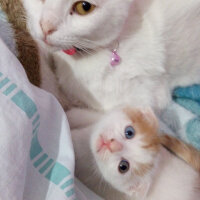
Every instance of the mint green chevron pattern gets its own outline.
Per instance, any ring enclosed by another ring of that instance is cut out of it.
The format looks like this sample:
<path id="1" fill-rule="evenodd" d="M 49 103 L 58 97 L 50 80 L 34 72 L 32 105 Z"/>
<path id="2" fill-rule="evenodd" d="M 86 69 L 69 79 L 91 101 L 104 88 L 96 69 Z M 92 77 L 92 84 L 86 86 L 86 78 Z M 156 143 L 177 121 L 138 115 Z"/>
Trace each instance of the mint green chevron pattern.
<path id="1" fill-rule="evenodd" d="M 23 112 L 26 114 L 27 118 L 31 121 L 32 127 L 31 134 L 32 132 L 32 138 L 30 152 L 30 160 L 33 161 L 33 165 L 38 172 L 45 178 L 49 181 L 53 183 L 58 187 L 60 187 L 60 190 L 64 192 L 65 196 L 71 199 L 75 198 L 74 195 L 74 190 L 73 186 L 74 182 L 73 178 L 71 178 L 71 173 L 69 169 L 60 163 L 56 161 L 48 155 L 40 144 L 38 137 L 38 134 L 40 126 L 40 116 L 39 112 L 35 103 L 24 91 L 19 89 L 16 84 L 11 81 L 8 77 L 4 77 L 3 73 L 0 72 L 0 79 L 1 77 L 0 86 L 0 91 L 13 103 Z M 60 186 L 58 185 L 67 178 L 68 177 L 70 178 Z M 37 157 L 36 161 L 33 159 Z"/>

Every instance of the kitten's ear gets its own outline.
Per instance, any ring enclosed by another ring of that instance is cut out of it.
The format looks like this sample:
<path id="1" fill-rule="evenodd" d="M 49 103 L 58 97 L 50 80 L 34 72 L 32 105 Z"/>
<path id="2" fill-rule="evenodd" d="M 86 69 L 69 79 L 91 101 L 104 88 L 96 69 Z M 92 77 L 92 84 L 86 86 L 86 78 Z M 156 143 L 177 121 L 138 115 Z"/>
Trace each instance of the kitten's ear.
<path id="1" fill-rule="evenodd" d="M 153 110 L 149 107 L 146 107 L 142 109 L 141 112 L 142 115 L 144 119 L 148 122 L 153 126 L 156 128 L 158 128 L 158 120 Z"/>
<path id="2" fill-rule="evenodd" d="M 135 121 L 146 122 L 152 127 L 156 128 L 157 130 L 158 126 L 158 121 L 156 116 L 153 110 L 149 107 L 141 107 L 135 108 L 129 107 L 125 107 L 123 110 L 133 122 L 134 123 Z"/>

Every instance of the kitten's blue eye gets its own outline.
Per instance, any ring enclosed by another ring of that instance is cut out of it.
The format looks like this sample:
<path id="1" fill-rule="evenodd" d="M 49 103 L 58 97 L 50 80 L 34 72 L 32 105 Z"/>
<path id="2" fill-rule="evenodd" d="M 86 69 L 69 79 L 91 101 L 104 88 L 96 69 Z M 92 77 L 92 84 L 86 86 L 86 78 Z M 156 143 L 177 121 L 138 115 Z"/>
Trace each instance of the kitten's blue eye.
<path id="1" fill-rule="evenodd" d="M 123 174 L 127 172 L 128 171 L 130 166 L 128 161 L 126 160 L 121 160 L 118 167 L 119 172 Z"/>
<path id="2" fill-rule="evenodd" d="M 135 130 L 132 126 L 128 126 L 127 128 L 126 126 L 125 133 L 125 137 L 128 139 L 132 139 L 133 138 L 135 134 Z"/>

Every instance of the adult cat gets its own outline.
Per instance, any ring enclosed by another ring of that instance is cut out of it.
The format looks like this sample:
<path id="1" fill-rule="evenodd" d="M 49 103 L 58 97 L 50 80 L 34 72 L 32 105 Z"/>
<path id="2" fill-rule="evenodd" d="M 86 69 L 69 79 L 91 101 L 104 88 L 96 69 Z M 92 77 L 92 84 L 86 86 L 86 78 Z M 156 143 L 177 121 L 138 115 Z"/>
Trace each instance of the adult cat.
<path id="1" fill-rule="evenodd" d="M 28 17 L 29 28 L 34 37 L 42 40 L 50 46 L 56 47 L 59 49 L 67 49 L 74 47 L 79 50 L 75 55 L 71 57 L 61 52 L 56 56 L 57 68 L 57 74 L 62 88 L 69 97 L 80 101 L 89 107 L 100 110 L 108 110 L 116 106 L 123 104 L 131 104 L 131 106 L 150 106 L 157 110 L 159 110 L 166 106 L 170 100 L 170 90 L 176 86 L 182 86 L 199 82 L 200 78 L 200 72 L 199 68 L 200 58 L 199 54 L 200 48 L 200 28 L 199 24 L 200 16 L 200 0 L 100 0 L 91 0 L 85 1 L 67 0 L 34 0 L 28 1 L 22 0 L 27 11 Z M 115 66 L 111 66 L 110 61 L 113 54 L 117 59 L 117 53 L 121 58 L 121 63 L 116 61 Z M 118 52 L 112 52 L 116 47 Z"/>

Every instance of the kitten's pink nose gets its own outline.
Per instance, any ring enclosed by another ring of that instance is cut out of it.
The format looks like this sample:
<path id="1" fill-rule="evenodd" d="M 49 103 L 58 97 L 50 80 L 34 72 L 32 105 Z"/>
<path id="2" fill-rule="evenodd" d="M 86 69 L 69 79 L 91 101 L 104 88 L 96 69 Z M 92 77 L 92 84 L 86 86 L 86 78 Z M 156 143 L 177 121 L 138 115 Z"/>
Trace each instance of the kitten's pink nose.
<path id="1" fill-rule="evenodd" d="M 40 22 L 40 25 L 42 30 L 45 37 L 46 40 L 46 37 L 56 31 L 56 27 L 51 21 L 47 20 L 47 21 L 42 19 Z"/>
<path id="2" fill-rule="evenodd" d="M 109 150 L 112 152 L 118 152 L 122 150 L 123 148 L 122 144 L 116 140 L 115 139 L 111 139 L 109 145 Z"/>
<path id="3" fill-rule="evenodd" d="M 99 139 L 98 143 L 97 144 L 97 148 L 98 150 L 96 151 L 100 152 L 104 147 L 107 151 L 108 150 L 113 153 L 116 152 L 118 152 L 122 150 L 123 148 L 122 144 L 116 140 L 114 139 L 106 140 L 101 136 Z"/>

